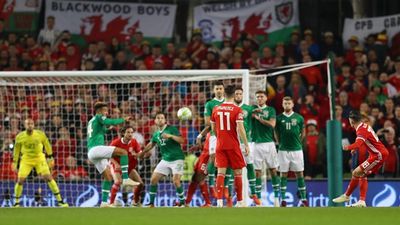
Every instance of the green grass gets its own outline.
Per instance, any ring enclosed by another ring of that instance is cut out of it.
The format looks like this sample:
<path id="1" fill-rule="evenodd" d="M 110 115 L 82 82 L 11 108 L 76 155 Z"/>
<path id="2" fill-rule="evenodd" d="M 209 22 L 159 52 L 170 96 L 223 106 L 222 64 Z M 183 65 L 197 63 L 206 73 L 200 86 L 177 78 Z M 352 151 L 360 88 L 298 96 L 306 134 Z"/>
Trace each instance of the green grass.
<path id="1" fill-rule="evenodd" d="M 217 208 L 111 208 L 22 208 L 16 209 L 4 208 L 0 208 L 0 224 L 9 225 L 21 224 L 22 225 L 82 225 L 122 225 L 126 224 L 143 225 L 151 224 L 160 225 L 179 225 L 177 224 L 200 225 L 214 224 L 221 225 L 234 225 L 238 224 L 245 225 L 267 224 L 274 225 L 288 224 L 293 225 L 311 225 L 315 224 L 328 225 L 354 224 L 383 225 L 400 224 L 400 208 L 225 208 L 221 209 Z"/>

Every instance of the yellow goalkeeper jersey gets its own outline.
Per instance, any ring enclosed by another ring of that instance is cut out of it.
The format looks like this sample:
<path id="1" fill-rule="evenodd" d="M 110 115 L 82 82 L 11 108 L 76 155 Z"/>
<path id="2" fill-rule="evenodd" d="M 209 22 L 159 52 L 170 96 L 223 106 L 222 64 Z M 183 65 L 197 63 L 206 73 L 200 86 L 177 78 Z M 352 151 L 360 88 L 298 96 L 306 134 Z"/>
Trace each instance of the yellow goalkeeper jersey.
<path id="1" fill-rule="evenodd" d="M 25 131 L 19 133 L 16 137 L 14 152 L 13 157 L 14 162 L 18 161 L 20 154 L 22 154 L 21 160 L 35 160 L 40 158 L 44 158 L 43 147 L 45 148 L 47 155 L 52 155 L 52 150 L 51 145 L 46 135 L 43 131 L 37 130 L 33 130 L 32 134 L 30 135 Z"/>

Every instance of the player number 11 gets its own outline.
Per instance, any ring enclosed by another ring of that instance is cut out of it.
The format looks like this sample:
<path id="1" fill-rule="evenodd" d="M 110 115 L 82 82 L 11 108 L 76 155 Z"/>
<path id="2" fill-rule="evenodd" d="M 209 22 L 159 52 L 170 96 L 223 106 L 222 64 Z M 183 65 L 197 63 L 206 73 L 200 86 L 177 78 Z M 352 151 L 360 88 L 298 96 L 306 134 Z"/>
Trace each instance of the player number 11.
<path id="1" fill-rule="evenodd" d="M 226 130 L 230 131 L 230 113 L 228 112 L 217 112 L 218 116 L 219 114 L 220 130 L 224 130 L 225 129 L 224 122 L 224 115 L 226 118 L 227 123 L 226 126 Z"/>
<path id="2" fill-rule="evenodd" d="M 290 123 L 285 123 L 286 125 L 286 130 L 290 130 L 291 128 L 291 123 L 289 122 Z"/>

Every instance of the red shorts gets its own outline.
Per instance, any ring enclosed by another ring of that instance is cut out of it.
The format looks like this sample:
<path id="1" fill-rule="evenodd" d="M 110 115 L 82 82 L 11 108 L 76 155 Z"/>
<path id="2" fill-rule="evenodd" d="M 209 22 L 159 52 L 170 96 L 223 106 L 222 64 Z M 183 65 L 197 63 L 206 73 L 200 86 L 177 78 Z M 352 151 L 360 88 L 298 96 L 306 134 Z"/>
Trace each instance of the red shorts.
<path id="1" fill-rule="evenodd" d="M 382 154 L 382 158 L 380 159 L 376 156 L 370 156 L 369 158 L 359 165 L 359 166 L 365 174 L 369 175 L 370 174 L 376 174 L 378 171 L 383 165 L 388 155 L 386 154 Z"/>
<path id="2" fill-rule="evenodd" d="M 201 154 L 195 165 L 194 170 L 195 172 L 203 174 L 204 174 L 206 177 L 208 173 L 207 168 L 208 163 L 209 159 L 209 155 L 208 152 L 206 153 L 201 153 Z"/>
<path id="3" fill-rule="evenodd" d="M 240 148 L 236 148 L 238 149 L 216 149 L 215 161 L 217 169 L 218 168 L 226 168 L 237 169 L 241 169 L 246 166 L 246 163 Z"/>

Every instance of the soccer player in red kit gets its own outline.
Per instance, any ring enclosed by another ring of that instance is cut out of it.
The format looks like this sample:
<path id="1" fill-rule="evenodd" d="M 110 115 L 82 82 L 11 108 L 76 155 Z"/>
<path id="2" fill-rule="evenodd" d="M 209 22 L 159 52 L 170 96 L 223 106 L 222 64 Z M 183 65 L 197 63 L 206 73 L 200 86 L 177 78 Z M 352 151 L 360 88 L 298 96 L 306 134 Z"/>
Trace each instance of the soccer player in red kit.
<path id="1" fill-rule="evenodd" d="M 243 122 L 243 114 L 242 109 L 235 104 L 234 101 L 236 86 L 230 85 L 225 88 L 225 93 L 226 101 L 220 105 L 215 107 L 213 110 L 211 118 L 211 128 L 216 134 L 217 139 L 215 163 L 218 169 L 217 182 L 216 184 L 217 188 L 217 207 L 223 207 L 224 180 L 227 167 L 234 169 L 234 183 L 237 195 L 237 207 L 246 207 L 242 194 L 242 168 L 246 166 L 245 160 L 241 151 L 238 135 L 244 144 L 245 148 L 245 155 L 249 155 L 249 147 Z"/>
<path id="2" fill-rule="evenodd" d="M 362 121 L 362 117 L 359 111 L 351 111 L 349 115 L 349 120 L 350 124 L 356 131 L 357 137 L 355 143 L 349 145 L 343 146 L 343 150 L 348 151 L 355 151 L 360 148 L 365 148 L 368 150 L 369 156 L 367 160 L 362 163 L 354 170 L 352 174 L 352 178 L 347 188 L 346 192 L 342 195 L 332 200 L 335 203 L 341 203 L 350 201 L 350 196 L 356 187 L 360 184 L 360 197 L 359 201 L 351 205 L 353 207 L 367 207 L 365 202 L 368 185 L 367 177 L 369 174 L 376 173 L 382 166 L 388 156 L 388 151 L 378 138 L 372 127 Z"/>
<path id="3" fill-rule="evenodd" d="M 129 158 L 128 169 L 129 177 L 134 181 L 138 183 L 134 190 L 134 198 L 132 202 L 132 206 L 138 206 L 140 201 L 141 194 L 144 189 L 144 183 L 141 178 L 137 171 L 136 172 L 137 160 L 136 156 L 141 150 L 140 145 L 133 137 L 134 129 L 130 126 L 125 126 L 120 131 L 122 137 L 115 138 L 111 143 L 110 146 L 113 146 L 124 149 L 128 152 L 128 160 Z M 121 167 L 119 161 L 119 157 L 113 157 L 110 161 L 114 182 L 111 191 L 110 200 L 110 204 L 114 204 L 116 193 L 119 191 L 121 183 Z"/>
<path id="4" fill-rule="evenodd" d="M 191 181 L 188 188 L 187 195 L 185 202 L 185 205 L 189 205 L 192 200 L 193 195 L 197 188 L 198 185 L 200 188 L 201 193 L 205 201 L 205 204 L 201 207 L 211 207 L 211 202 L 209 197 L 208 186 L 205 180 L 208 174 L 207 167 L 209 159 L 209 145 L 210 133 L 208 133 L 200 156 L 195 165 L 194 169 L 194 173 Z"/>

